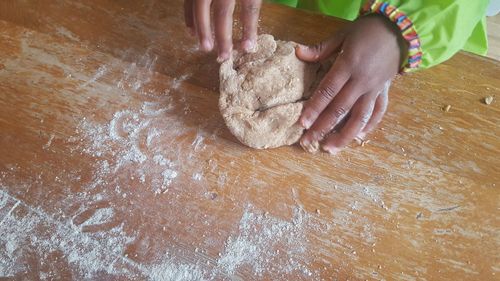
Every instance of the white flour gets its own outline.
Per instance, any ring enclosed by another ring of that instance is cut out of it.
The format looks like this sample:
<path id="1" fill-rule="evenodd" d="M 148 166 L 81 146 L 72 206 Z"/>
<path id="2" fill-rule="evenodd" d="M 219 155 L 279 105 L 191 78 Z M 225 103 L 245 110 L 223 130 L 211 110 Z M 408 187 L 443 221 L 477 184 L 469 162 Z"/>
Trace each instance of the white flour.
<path id="1" fill-rule="evenodd" d="M 42 148 L 45 150 L 49 148 L 50 147 L 55 136 L 54 134 L 51 134 L 48 141 L 47 142 Z"/>
<path id="2" fill-rule="evenodd" d="M 10 188 L 1 187 L 0 206 L 7 205 L 5 198 L 9 198 L 29 212 L 23 217 L 7 214 L 0 224 L 1 232 L 7 234 L 0 237 L 0 243 L 6 250 L 4 254 L 0 249 L 0 276 L 13 276 L 28 269 L 20 261 L 35 251 L 45 260 L 51 253 L 59 253 L 64 261 L 77 270 L 77 276 L 91 280 L 97 274 L 107 273 L 111 276 L 142 276 L 152 280 L 199 280 L 215 278 L 221 274 L 233 275 L 248 266 L 252 273 L 260 276 L 265 273 L 287 274 L 296 272 L 306 276 L 314 275 L 304 257 L 307 246 L 306 230 L 311 227 L 308 217 L 302 209 L 296 209 L 291 221 L 263 215 L 253 207 L 247 207 L 239 223 L 238 233 L 228 238 L 225 247 L 214 268 L 208 269 L 194 263 L 175 261 L 171 258 L 165 258 L 150 265 L 137 264 L 125 256 L 126 246 L 138 239 L 124 230 L 125 225 L 121 223 L 109 229 L 101 228 L 115 220 L 117 214 L 112 206 L 101 207 L 90 213 L 86 204 L 69 220 L 58 221 L 42 210 L 33 208 L 2 192 Z M 135 194 L 150 192 L 160 196 L 176 186 L 180 180 L 196 182 L 203 186 L 205 167 L 217 175 L 216 181 L 220 187 L 228 184 L 228 173 L 220 168 L 214 159 L 207 163 L 198 161 L 197 156 L 200 152 L 207 152 L 206 133 L 199 129 L 190 129 L 173 117 L 172 100 L 168 95 L 162 99 L 144 101 L 138 109 L 131 108 L 115 112 L 108 121 L 101 123 L 84 118 L 80 122 L 74 136 L 66 140 L 74 153 L 81 153 L 95 159 L 93 172 L 88 184 L 83 187 L 82 200 L 99 202 L 108 200 L 109 195 L 116 194 L 125 200 L 132 191 L 122 189 L 134 182 L 141 183 Z M 95 83 L 111 69 L 102 67 L 85 86 Z M 129 78 L 121 80 L 123 88 L 126 81 L 140 81 L 132 73 L 137 70 L 135 66 L 126 69 Z M 57 272 L 57 267 L 41 271 L 40 276 L 50 279 L 53 271 Z M 194 189 L 187 189 L 191 196 L 205 196 L 207 189 L 196 190 L 199 194 L 193 193 Z M 178 88 L 189 75 L 174 80 L 172 88 Z M 91 198 L 86 198 L 85 191 L 105 190 Z M 186 144 L 178 143 L 176 137 L 191 135 Z M 75 199 L 68 197 L 67 204 L 73 204 Z M 141 88 L 134 82 L 130 87 Z M 44 147 L 49 147 L 53 136 Z M 46 233 L 40 229 L 52 229 Z M 174 201 L 168 204 L 178 204 Z M 51 236 L 45 237 L 48 232 Z M 17 208 L 12 207 L 11 212 Z"/>
<path id="3" fill-rule="evenodd" d="M 196 181 L 201 181 L 203 177 L 203 174 L 201 173 L 193 173 L 192 175 L 192 179 Z"/>
<path id="4" fill-rule="evenodd" d="M 67 263 L 77 269 L 73 274 L 73 278 L 91 280 L 97 274 L 107 273 L 108 278 L 115 276 L 125 276 L 129 279 L 137 278 L 142 279 L 146 277 L 150 280 L 203 280 L 205 275 L 199 267 L 189 264 L 179 263 L 171 259 L 162 260 L 152 265 L 148 266 L 138 264 L 124 256 L 124 247 L 135 239 L 124 234 L 121 225 L 105 232 L 87 233 L 83 232 L 84 226 L 101 223 L 108 220 L 112 213 L 110 209 L 99 209 L 89 220 L 79 226 L 72 225 L 71 223 L 58 221 L 42 211 L 33 209 L 0 190 L 0 208 L 8 202 L 18 201 L 12 209 L 21 210 L 20 214 L 8 214 L 0 224 L 1 233 L 0 240 L 0 277 L 6 277 L 13 276 L 21 272 L 31 273 L 26 263 L 34 258 L 39 259 L 42 263 L 50 256 L 57 255 L 61 264 Z M 39 272 L 33 272 L 40 276 L 42 280 L 51 280 L 50 276 L 55 272 L 61 271 L 57 264 L 52 265 L 48 265 L 38 268 Z"/>
<path id="5" fill-rule="evenodd" d="M 167 280 L 172 281 L 198 280 L 206 280 L 205 275 L 199 266 L 191 264 L 185 264 L 183 263 L 177 264 L 171 260 L 167 259 L 161 263 L 148 267 L 148 275 L 150 280 L 159 281 Z"/>
<path id="6" fill-rule="evenodd" d="M 139 181 L 145 189 L 136 190 L 135 195 L 146 192 L 157 193 L 176 185 L 183 172 L 203 169 L 197 166 L 196 154 L 180 151 L 175 137 L 181 135 L 196 134 L 196 130 L 189 129 L 174 117 L 169 88 L 162 97 L 144 90 L 144 86 L 151 80 L 157 57 L 148 52 L 137 61 L 124 68 L 123 74 L 116 83 L 118 89 L 112 89 L 101 81 L 110 81 L 121 62 L 101 65 L 92 75 L 86 76 L 68 67 L 68 79 L 82 78 L 79 89 L 106 91 L 121 89 L 130 94 L 129 90 L 136 91 L 140 96 L 148 97 L 137 110 L 133 107 L 115 112 L 108 121 L 98 122 L 90 118 L 82 118 L 73 137 L 60 141 L 68 145 L 73 156 L 81 154 L 94 158 L 92 173 L 79 192 L 62 199 L 61 205 L 83 204 L 73 217 L 53 217 L 40 208 L 32 207 L 9 195 L 8 191 L 19 187 L 3 185 L 4 171 L 0 176 L 0 268 L 0 277 L 21 276 L 32 270 L 28 265 L 35 261 L 53 260 L 55 254 L 60 263 L 37 268 L 32 273 L 42 279 L 54 279 L 58 272 L 70 271 L 73 278 L 90 280 L 103 275 L 110 279 L 121 277 L 157 280 L 203 280 L 202 273 L 198 266 L 169 259 L 154 262 L 150 265 L 138 264 L 126 257 L 125 248 L 138 238 L 126 230 L 124 223 L 113 224 L 118 218 L 113 206 L 102 207 L 92 210 L 92 203 L 105 202 L 115 195 L 125 199 L 131 190 L 124 190 L 119 186 L 129 186 L 132 181 Z M 49 56 L 32 44 L 29 33 L 23 43 L 23 52 L 30 53 L 30 60 L 48 60 L 40 62 L 51 65 L 55 62 L 64 66 L 55 56 Z M 58 183 L 59 174 L 53 182 L 22 182 L 23 188 L 34 184 L 52 186 Z M 177 89 L 190 74 L 175 79 L 171 87 Z M 53 133 L 42 148 L 47 151 L 51 146 L 55 136 Z M 74 181 L 81 181 L 80 176 L 75 176 Z M 103 190 L 101 194 L 92 195 L 98 190 Z M 189 142 L 197 141 L 195 136 Z M 197 182 L 204 180 L 198 176 Z M 201 197 L 206 191 L 201 190 Z"/>
<path id="7" fill-rule="evenodd" d="M 120 111 L 115 113 L 108 125 L 92 124 L 84 119 L 80 125 L 78 130 L 83 136 L 84 143 L 90 142 L 91 146 L 82 148 L 83 152 L 96 157 L 100 157 L 111 156 L 115 163 L 109 163 L 105 160 L 97 163 L 102 163 L 96 170 L 104 172 L 96 174 L 105 177 L 110 177 L 121 174 L 125 171 L 131 179 L 137 178 L 143 183 L 149 184 L 152 191 L 158 194 L 166 190 L 175 180 L 180 173 L 175 169 L 176 164 L 172 159 L 168 159 L 162 155 L 163 151 L 156 151 L 154 143 L 156 139 L 172 128 L 167 127 L 163 128 L 153 125 L 158 120 L 166 117 L 161 113 L 165 110 L 155 111 L 151 108 L 160 106 L 151 102 L 143 103 L 141 111 L 136 112 L 129 110 Z"/>
<path id="8" fill-rule="evenodd" d="M 127 274 L 128 272 L 121 268 L 114 268 L 113 264 L 118 255 L 122 253 L 124 245 L 132 240 L 123 234 L 120 227 L 106 233 L 97 236 L 82 233 L 80 229 L 68 223 L 62 223 L 53 219 L 48 215 L 39 210 L 35 210 L 21 203 L 17 209 L 26 210 L 26 213 L 7 215 L 1 225 L 2 234 L 0 238 L 0 245 L 8 245 L 6 255 L 0 252 L 0 276 L 12 276 L 19 272 L 28 270 L 22 261 L 34 253 L 42 260 L 46 259 L 50 254 L 58 254 L 70 264 L 76 266 L 82 277 L 91 278 L 95 272 L 107 272 L 111 274 Z M 5 196 L 15 199 L 0 191 Z M 48 232 L 40 232 L 43 228 Z"/>
<path id="9" fill-rule="evenodd" d="M 104 208 L 100 209 L 97 209 L 97 211 L 90 218 L 80 225 L 82 227 L 87 225 L 91 225 L 100 224 L 105 222 L 111 218 L 114 214 L 114 212 L 112 208 Z"/>
<path id="10" fill-rule="evenodd" d="M 193 150 L 196 151 L 203 150 L 201 149 L 205 148 L 205 144 L 203 143 L 204 141 L 204 137 L 200 134 L 198 133 L 195 139 L 192 143 L 191 145 L 193 146 Z"/>
<path id="11" fill-rule="evenodd" d="M 93 84 L 99 79 L 105 75 L 108 71 L 108 67 L 105 65 L 101 65 L 103 66 L 100 66 L 94 75 L 87 81 L 80 86 L 80 88 L 83 88 L 88 86 L 89 85 Z"/>
<path id="12" fill-rule="evenodd" d="M 179 77 L 174 79 L 173 83 L 171 88 L 174 89 L 174 90 L 179 88 L 182 83 L 191 77 L 191 74 L 185 74 Z"/>
<path id="13" fill-rule="evenodd" d="M 160 95 L 147 88 L 149 83 L 157 74 L 153 73 L 158 57 L 148 50 L 142 56 L 125 59 L 132 53 L 125 50 L 123 58 L 116 59 L 96 50 L 94 59 L 108 63 L 98 65 L 89 73 L 71 66 L 76 58 L 80 63 L 95 62 L 72 56 L 64 51 L 75 49 L 60 45 L 49 44 L 50 40 L 37 32 L 28 32 L 23 35 L 21 50 L 25 69 L 34 69 L 41 65 L 61 68 L 67 81 L 75 82 L 84 99 L 98 93 L 103 96 L 114 94 L 123 97 L 123 106 L 110 116 L 102 115 L 105 111 L 96 109 L 97 114 L 81 119 L 73 136 L 68 139 L 63 139 L 64 134 L 57 134 L 57 144 L 69 149 L 68 159 L 85 158 L 85 167 L 68 167 L 68 171 L 48 171 L 50 179 L 44 174 L 35 174 L 30 178 L 17 178 L 18 172 L 1 173 L 0 180 L 0 277 L 16 276 L 20 279 L 63 279 L 68 276 L 78 280 L 110 279 L 193 280 L 210 279 L 206 276 L 219 276 L 192 261 L 178 261 L 175 257 L 151 260 L 149 264 L 139 264 L 127 256 L 128 246 L 142 238 L 126 224 L 128 216 L 137 215 L 137 208 L 125 209 L 139 203 L 145 197 L 153 204 L 168 204 L 175 212 L 179 207 L 174 195 L 169 197 L 170 193 L 153 196 L 158 192 L 177 188 L 175 195 L 186 194 L 205 198 L 204 162 L 200 163 L 197 155 L 201 152 L 208 153 L 203 128 L 190 128 L 179 119 L 173 109 L 179 106 L 187 114 L 191 112 L 190 106 L 184 97 L 176 105 L 170 95 L 173 90 L 181 91 L 183 83 L 192 75 L 188 73 L 174 79 L 168 89 L 163 89 Z M 24 195 L 36 189 L 36 196 L 48 203 L 24 202 Z M 56 139 L 53 134 L 41 145 L 44 153 L 50 153 Z M 55 26 L 61 35 L 74 40 L 79 40 L 65 28 Z M 44 83 L 65 83 L 66 80 L 52 82 L 53 77 L 43 77 Z M 174 226 L 176 217 L 167 219 L 168 227 Z M 27 172 L 37 167 L 19 167 Z M 206 237 L 223 241 L 226 237 Z M 197 182 L 196 188 L 189 188 L 191 182 Z M 141 100 L 140 105 L 127 102 Z M 69 177 L 72 172 L 83 174 Z M 62 91 L 53 95 L 69 94 Z M 170 249 L 153 249 L 158 252 Z M 96 98 L 105 103 L 106 98 Z M 60 277 L 61 272 L 69 275 Z M 125 65 L 126 60 L 134 62 Z M 194 210 L 187 215 L 195 215 Z"/>
<path id="14" fill-rule="evenodd" d="M 167 169 L 162 172 L 163 179 L 163 183 L 162 188 L 164 190 L 169 187 L 172 182 L 177 176 L 178 175 L 176 171 L 169 169 Z"/>
<path id="15" fill-rule="evenodd" d="M 302 209 L 298 207 L 294 210 L 292 221 L 287 221 L 265 214 L 256 213 L 252 206 L 248 206 L 243 214 L 239 224 L 239 234 L 233 237 L 228 238 L 225 249 L 218 261 L 218 266 L 225 272 L 230 275 L 234 274 L 236 270 L 243 266 L 249 266 L 255 275 L 260 276 L 264 273 L 269 273 L 288 274 L 292 272 L 304 274 L 311 277 L 313 274 L 309 269 L 306 251 L 308 240 L 306 232 L 312 229 L 312 225 L 307 214 Z"/>

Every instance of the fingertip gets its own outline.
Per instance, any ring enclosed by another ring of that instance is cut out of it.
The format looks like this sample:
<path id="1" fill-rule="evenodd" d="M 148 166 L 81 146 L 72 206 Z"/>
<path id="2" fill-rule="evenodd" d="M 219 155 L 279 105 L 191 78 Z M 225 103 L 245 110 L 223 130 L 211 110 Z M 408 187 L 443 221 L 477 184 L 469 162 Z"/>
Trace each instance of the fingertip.
<path id="1" fill-rule="evenodd" d="M 307 48 L 307 47 L 301 44 L 297 44 L 299 45 L 295 46 L 295 55 L 300 59 L 302 59 L 304 56 L 305 48 Z"/>
<path id="2" fill-rule="evenodd" d="M 308 129 L 312 126 L 312 122 L 309 118 L 303 117 L 302 116 L 299 120 L 299 122 L 300 126 L 304 128 L 304 129 Z"/>
<path id="3" fill-rule="evenodd" d="M 302 52 L 304 48 L 306 48 L 308 47 L 302 44 L 297 44 L 295 47 L 296 52 Z"/>
<path id="4" fill-rule="evenodd" d="M 330 154 L 330 155 L 334 155 L 338 154 L 341 150 L 340 148 L 330 145 L 323 145 L 322 148 L 322 150 Z"/>
<path id="5" fill-rule="evenodd" d="M 207 39 L 203 39 L 201 43 L 200 48 L 203 51 L 208 52 L 212 51 L 214 46 L 212 41 L 210 39 L 206 38 Z"/>
<path id="6" fill-rule="evenodd" d="M 305 129 L 309 130 L 319 115 L 315 112 L 314 108 L 309 105 L 305 104 L 302 111 L 301 115 L 299 118 L 299 124 Z M 309 102 L 311 101 L 310 99 Z"/>
<path id="7" fill-rule="evenodd" d="M 230 58 L 230 52 L 224 51 L 225 52 L 221 52 L 218 57 L 217 60 L 218 63 L 222 63 L 226 61 Z"/>
<path id="8" fill-rule="evenodd" d="M 355 136 L 363 141 L 366 139 L 367 133 L 367 132 L 363 131 L 357 134 L 359 135 Z"/>
<path id="9" fill-rule="evenodd" d="M 242 41 L 241 45 L 243 50 L 246 52 L 255 52 L 256 50 L 256 44 L 255 40 L 249 39 L 245 39 L 247 40 Z"/>
<path id="10" fill-rule="evenodd" d="M 317 141 L 311 141 L 306 137 L 302 137 L 299 143 L 302 148 L 306 151 L 310 153 L 316 153 L 319 149 L 319 142 Z"/>
<path id="11" fill-rule="evenodd" d="M 319 59 L 319 54 L 315 53 L 316 52 L 311 52 L 311 48 L 309 46 L 301 45 L 303 44 L 298 44 L 296 47 L 296 56 L 300 59 L 304 61 L 313 62 L 317 62 Z"/>

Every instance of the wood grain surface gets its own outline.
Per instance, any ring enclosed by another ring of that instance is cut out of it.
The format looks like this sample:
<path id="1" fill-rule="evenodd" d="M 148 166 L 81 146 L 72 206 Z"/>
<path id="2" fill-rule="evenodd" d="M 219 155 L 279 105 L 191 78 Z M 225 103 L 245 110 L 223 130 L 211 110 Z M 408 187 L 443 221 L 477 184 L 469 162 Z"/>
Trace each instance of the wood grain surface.
<path id="1" fill-rule="evenodd" d="M 218 66 L 213 55 L 198 53 L 195 39 L 188 35 L 183 24 L 182 1 L 70 0 L 0 1 L 0 276 L 21 280 L 412 280 L 499 280 L 500 270 L 500 159 L 500 94 L 500 62 L 463 53 L 435 68 L 398 78 L 391 87 L 389 112 L 366 146 L 354 144 L 338 155 L 308 154 L 296 146 L 257 152 L 238 143 L 225 127 L 218 111 Z M 319 42 L 346 23 L 340 20 L 280 6 L 264 5 L 259 29 L 280 39 L 306 43 Z M 481 101 L 487 96 L 495 97 L 489 106 Z"/>

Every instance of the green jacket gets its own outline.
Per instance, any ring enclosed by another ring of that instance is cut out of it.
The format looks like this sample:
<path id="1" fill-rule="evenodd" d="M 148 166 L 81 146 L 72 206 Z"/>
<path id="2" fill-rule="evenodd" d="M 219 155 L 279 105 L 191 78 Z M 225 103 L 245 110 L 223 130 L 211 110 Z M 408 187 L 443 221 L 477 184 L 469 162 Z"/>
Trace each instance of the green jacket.
<path id="1" fill-rule="evenodd" d="M 403 36 L 410 44 L 408 61 L 404 67 L 405 72 L 412 71 L 418 68 L 423 69 L 431 67 L 447 60 L 461 49 L 481 55 L 486 55 L 488 45 L 487 40 L 485 14 L 490 0 L 387 0 L 383 1 L 377 0 L 274 0 L 272 1 L 294 7 L 302 8 L 349 20 L 355 20 L 360 14 L 371 13 L 380 13 L 396 23 L 402 32 Z"/>

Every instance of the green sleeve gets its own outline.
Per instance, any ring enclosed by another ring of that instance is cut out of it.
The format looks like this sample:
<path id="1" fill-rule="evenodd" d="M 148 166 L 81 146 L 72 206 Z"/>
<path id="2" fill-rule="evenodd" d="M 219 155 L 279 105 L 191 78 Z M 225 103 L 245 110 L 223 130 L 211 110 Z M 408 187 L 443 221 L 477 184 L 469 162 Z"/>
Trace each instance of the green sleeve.
<path id="1" fill-rule="evenodd" d="M 287 5 L 288 6 L 322 13 L 326 15 L 332 16 L 348 20 L 352 20 L 356 19 L 359 15 L 360 8 L 367 0 L 269 0 L 270 2 Z"/>
<path id="2" fill-rule="evenodd" d="M 397 24 L 406 40 L 410 43 L 409 60 L 404 70 L 409 71 L 419 68 L 428 68 L 445 61 L 462 49 L 480 54 L 485 54 L 487 49 L 487 41 L 484 17 L 489 1 L 485 0 L 398 0 L 369 0 L 363 9 L 363 13 L 375 12 L 386 16 Z"/>
<path id="3" fill-rule="evenodd" d="M 267 0 L 272 3 L 280 4 L 295 8 L 297 7 L 298 0 Z"/>
<path id="4" fill-rule="evenodd" d="M 367 0 L 298 0 L 298 4 L 297 7 L 300 8 L 314 11 L 318 11 L 324 14 L 348 20 L 352 20 L 356 19 L 359 15 L 360 7 Z"/>
<path id="5" fill-rule="evenodd" d="M 360 7 L 362 7 L 362 14 L 369 13 L 378 13 L 384 15 L 396 24 L 401 31 L 404 38 L 409 44 L 408 60 L 402 68 L 403 73 L 415 70 L 428 68 L 443 62 L 448 59 L 461 49 L 481 55 L 485 55 L 487 51 L 487 41 L 485 13 L 490 0 L 273 0 L 273 2 L 283 3 L 293 7 L 303 8 L 350 20 L 354 20 L 359 14 Z"/>

